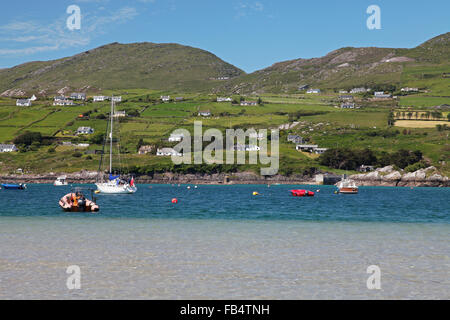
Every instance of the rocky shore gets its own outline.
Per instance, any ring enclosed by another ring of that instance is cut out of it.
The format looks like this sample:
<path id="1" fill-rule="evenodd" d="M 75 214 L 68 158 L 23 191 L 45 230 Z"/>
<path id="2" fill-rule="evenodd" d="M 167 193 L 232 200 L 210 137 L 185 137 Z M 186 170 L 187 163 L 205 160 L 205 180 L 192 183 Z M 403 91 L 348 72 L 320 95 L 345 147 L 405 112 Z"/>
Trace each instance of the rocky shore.
<path id="1" fill-rule="evenodd" d="M 440 174 L 435 167 L 429 167 L 424 169 L 420 169 L 414 172 L 406 172 L 402 170 L 395 170 L 393 166 L 388 166 L 386 167 L 377 169 L 371 173 L 351 175 L 350 178 L 356 181 L 357 184 L 361 186 L 388 186 L 409 187 L 413 186 L 418 187 L 450 187 L 450 183 L 449 178 Z"/>
<path id="2" fill-rule="evenodd" d="M 242 172 L 230 174 L 176 174 L 168 172 L 151 176 L 140 176 L 136 177 L 136 183 L 161 184 L 276 184 L 305 184 L 313 185 L 317 184 L 315 177 L 298 175 L 285 176 L 279 175 L 264 177 L 251 172 Z M 356 181 L 357 185 L 366 186 L 431 187 L 450 187 L 450 183 L 449 178 L 440 174 L 435 167 L 430 167 L 412 172 L 408 173 L 401 170 L 395 170 L 393 166 L 387 166 L 365 174 L 359 174 L 351 175 L 350 178 Z M 95 183 L 97 172 L 89 171 L 82 171 L 80 172 L 65 174 L 61 173 L 35 174 L 6 174 L 0 175 L 0 183 L 53 183 L 58 175 L 66 175 L 69 182 L 74 184 Z"/>

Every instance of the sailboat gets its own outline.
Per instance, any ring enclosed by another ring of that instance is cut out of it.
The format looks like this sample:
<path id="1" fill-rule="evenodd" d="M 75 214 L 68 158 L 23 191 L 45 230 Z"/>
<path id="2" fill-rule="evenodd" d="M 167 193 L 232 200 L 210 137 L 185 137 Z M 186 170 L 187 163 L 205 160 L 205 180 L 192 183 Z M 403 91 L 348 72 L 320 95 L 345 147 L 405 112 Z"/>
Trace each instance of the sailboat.
<path id="1" fill-rule="evenodd" d="M 113 173 L 113 130 L 115 102 L 112 96 L 111 99 L 111 108 L 109 126 L 109 133 L 108 138 L 105 136 L 105 142 L 103 147 L 103 151 L 104 151 L 107 140 L 109 139 L 110 146 L 109 147 L 109 164 L 108 177 L 105 182 L 105 176 L 102 167 L 104 152 L 102 153 L 99 168 L 99 172 L 96 185 L 99 193 L 110 194 L 131 194 L 136 192 L 137 188 L 134 182 L 134 177 L 130 180 L 124 179 L 119 173 L 118 175 Z M 120 155 L 120 147 L 119 150 Z"/>

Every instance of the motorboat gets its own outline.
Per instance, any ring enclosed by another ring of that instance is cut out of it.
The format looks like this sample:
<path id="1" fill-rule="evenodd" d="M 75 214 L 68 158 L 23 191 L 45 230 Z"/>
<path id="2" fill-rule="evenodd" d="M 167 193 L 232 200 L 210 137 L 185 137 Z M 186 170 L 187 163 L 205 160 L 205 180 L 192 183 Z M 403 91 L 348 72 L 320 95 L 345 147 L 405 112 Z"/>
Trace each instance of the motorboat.
<path id="1" fill-rule="evenodd" d="M 4 189 L 19 190 L 25 190 L 27 188 L 26 184 L 19 183 L 21 184 L 1 184 L 1 185 Z"/>
<path id="2" fill-rule="evenodd" d="M 358 187 L 355 182 L 356 181 L 346 178 L 337 183 L 336 185 L 339 193 L 348 194 L 357 194 L 358 192 Z"/>
<path id="3" fill-rule="evenodd" d="M 56 186 L 64 186 L 68 185 L 67 178 L 66 176 L 60 176 L 55 180 L 53 185 Z"/>
<path id="4" fill-rule="evenodd" d="M 99 212 L 99 206 L 95 203 L 96 199 L 91 196 L 92 200 L 87 199 L 79 188 L 65 195 L 59 200 L 59 204 L 62 209 L 67 212 Z"/>

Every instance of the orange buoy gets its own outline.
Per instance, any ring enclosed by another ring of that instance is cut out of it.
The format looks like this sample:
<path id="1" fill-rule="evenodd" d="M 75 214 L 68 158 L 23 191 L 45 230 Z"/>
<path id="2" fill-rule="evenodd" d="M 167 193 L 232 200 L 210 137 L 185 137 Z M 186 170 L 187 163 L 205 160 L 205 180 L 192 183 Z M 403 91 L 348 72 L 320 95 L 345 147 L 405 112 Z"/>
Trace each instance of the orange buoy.
<path id="1" fill-rule="evenodd" d="M 178 200 L 175 198 L 173 198 L 171 202 L 174 204 L 178 203 Z"/>

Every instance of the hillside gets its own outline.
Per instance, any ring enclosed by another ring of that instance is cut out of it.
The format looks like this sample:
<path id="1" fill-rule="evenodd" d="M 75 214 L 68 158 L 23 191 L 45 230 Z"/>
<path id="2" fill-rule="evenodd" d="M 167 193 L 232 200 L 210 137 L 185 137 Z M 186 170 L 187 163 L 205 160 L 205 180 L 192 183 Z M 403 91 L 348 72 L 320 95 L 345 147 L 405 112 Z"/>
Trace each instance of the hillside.
<path id="1" fill-rule="evenodd" d="M 262 93 L 266 92 L 279 93 L 296 91 L 299 86 L 307 84 L 325 89 L 349 88 L 360 86 L 367 86 L 379 84 L 407 85 L 411 83 L 421 86 L 416 80 L 437 78 L 443 83 L 442 73 L 450 71 L 450 33 L 446 33 L 430 40 L 412 49 L 378 48 L 374 47 L 360 48 L 347 47 L 336 50 L 323 57 L 308 59 L 296 59 L 277 63 L 267 68 L 231 80 L 217 89 L 218 92 L 249 93 Z M 419 75 L 408 77 L 409 73 L 413 73 L 419 69 Z"/>
<path id="2" fill-rule="evenodd" d="M 31 93 L 52 94 L 65 87 L 69 90 L 87 90 L 93 92 L 99 89 L 112 89 L 135 88 L 163 90 L 200 91 L 209 89 L 221 81 L 212 79 L 220 77 L 234 77 L 240 75 L 243 71 L 223 61 L 211 53 L 203 50 L 177 44 L 166 44 L 144 43 L 125 44 L 113 43 L 69 57 L 51 61 L 27 63 L 7 69 L 0 70 L 0 94 L 12 96 L 30 95 Z"/>

